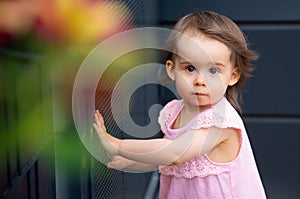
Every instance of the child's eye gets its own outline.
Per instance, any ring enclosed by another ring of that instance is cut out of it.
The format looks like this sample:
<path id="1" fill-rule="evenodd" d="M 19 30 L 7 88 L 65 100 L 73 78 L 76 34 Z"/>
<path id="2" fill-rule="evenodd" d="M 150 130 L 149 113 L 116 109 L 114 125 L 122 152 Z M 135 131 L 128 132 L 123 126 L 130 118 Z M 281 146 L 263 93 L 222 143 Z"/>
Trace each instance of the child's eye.
<path id="1" fill-rule="evenodd" d="M 211 67 L 210 69 L 209 67 L 209 72 L 212 74 L 216 74 L 218 71 L 218 69 L 213 67 Z"/>
<path id="2" fill-rule="evenodd" d="M 186 70 L 189 72 L 194 72 L 196 69 L 194 66 L 190 65 L 186 67 Z"/>

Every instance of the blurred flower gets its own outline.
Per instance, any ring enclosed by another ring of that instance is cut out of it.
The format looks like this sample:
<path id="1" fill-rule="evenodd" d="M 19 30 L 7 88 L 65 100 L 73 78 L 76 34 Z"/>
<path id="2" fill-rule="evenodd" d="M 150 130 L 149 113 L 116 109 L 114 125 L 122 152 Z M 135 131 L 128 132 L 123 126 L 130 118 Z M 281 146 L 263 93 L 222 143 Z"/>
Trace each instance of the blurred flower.
<path id="1" fill-rule="evenodd" d="M 108 2 L 104 1 L 86 0 L 19 0 L 11 1 L 5 0 L 0 2 L 0 32 L 3 36 L 8 35 L 16 36 L 32 31 L 51 43 L 62 45 L 67 45 L 88 44 L 98 42 L 106 38 L 115 33 L 120 32 L 131 27 L 129 12 L 123 4 L 113 1 Z"/>
<path id="2" fill-rule="evenodd" d="M 21 34 L 27 33 L 32 27 L 38 11 L 38 7 L 37 4 L 33 3 L 36 0 L 15 0 L 17 1 L 2 0 L 0 3 L 0 41 L 2 38 L 2 40 L 6 38 L 7 37 L 17 36 Z"/>
<path id="3" fill-rule="evenodd" d="M 43 2 L 38 19 L 37 29 L 40 34 L 46 38 L 52 41 L 60 43 L 68 43 L 79 44 L 100 41 L 112 34 L 123 30 L 128 27 L 128 23 L 129 17 L 128 12 L 123 5 L 117 2 L 99 2 L 87 0 L 55 0 L 51 1 L 43 1 Z"/>

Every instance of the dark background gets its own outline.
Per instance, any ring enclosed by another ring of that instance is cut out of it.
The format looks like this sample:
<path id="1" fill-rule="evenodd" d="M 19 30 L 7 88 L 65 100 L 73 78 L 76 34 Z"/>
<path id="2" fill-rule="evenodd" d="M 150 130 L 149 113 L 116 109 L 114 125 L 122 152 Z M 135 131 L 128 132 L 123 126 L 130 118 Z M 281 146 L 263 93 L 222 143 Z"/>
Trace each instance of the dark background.
<path id="1" fill-rule="evenodd" d="M 227 16 L 237 23 L 245 33 L 253 49 L 260 53 L 260 59 L 254 63 L 256 68 L 244 91 L 243 116 L 267 196 L 272 199 L 291 198 L 300 198 L 300 171 L 300 165 L 298 149 L 300 134 L 300 107 L 298 103 L 300 99 L 299 89 L 300 81 L 299 49 L 300 41 L 300 2 L 296 0 L 276 1 L 268 1 L 248 0 L 244 1 L 232 0 L 221 1 L 213 0 L 166 0 L 160 1 L 156 0 L 148 1 L 124 0 L 134 18 L 136 27 L 153 26 L 172 28 L 178 19 L 190 12 L 200 10 L 212 10 Z M 55 92 L 56 84 L 45 84 L 43 80 L 50 78 L 38 61 L 33 56 L 8 53 L 2 49 L 0 55 L 2 60 L 13 60 L 18 63 L 15 68 L 2 66 L 1 72 L 7 76 L 14 74 L 18 68 L 25 70 L 23 66 L 30 62 L 36 63 L 36 67 L 28 74 L 27 83 L 33 85 L 31 91 L 17 90 L 12 78 L 2 79 L 1 93 L 8 93 L 6 100 L 2 100 L 0 106 L 1 110 L 0 121 L 2 135 L 13 133 L 10 126 L 18 123 L 23 113 L 30 108 L 30 104 L 48 95 L 54 96 L 50 102 L 43 105 L 39 112 L 42 125 L 33 127 L 42 134 L 38 139 L 43 140 L 40 145 L 31 147 L 30 154 L 24 152 L 23 144 L 26 140 L 15 137 L 7 145 L 1 146 L 0 182 L 0 198 L 7 198 L 118 198 L 157 198 L 158 190 L 158 177 L 156 172 L 136 174 L 108 170 L 86 152 L 83 146 L 75 154 L 77 165 L 70 165 L 70 160 L 63 154 L 57 153 L 65 140 L 64 136 L 53 136 L 53 132 L 59 131 L 52 118 L 57 109 L 55 101 L 59 101 L 60 93 Z M 158 101 L 162 104 L 174 97 L 163 88 L 149 85 L 144 87 L 133 101 L 137 111 Z M 147 121 L 145 114 L 148 110 L 137 112 L 133 117 Z M 69 142 L 81 145 L 76 134 L 66 138 Z M 111 129 L 117 128 L 112 119 L 108 116 L 108 124 Z M 74 132 L 74 124 L 67 124 L 67 131 Z M 101 102 L 109 106 L 109 95 L 104 94 L 107 98 Z M 32 96 L 21 102 L 19 96 Z M 20 102 L 22 108 L 16 108 Z M 109 108 L 104 113 L 109 115 Z M 119 137 L 127 137 L 120 133 Z M 150 60 L 144 59 L 145 63 Z"/>

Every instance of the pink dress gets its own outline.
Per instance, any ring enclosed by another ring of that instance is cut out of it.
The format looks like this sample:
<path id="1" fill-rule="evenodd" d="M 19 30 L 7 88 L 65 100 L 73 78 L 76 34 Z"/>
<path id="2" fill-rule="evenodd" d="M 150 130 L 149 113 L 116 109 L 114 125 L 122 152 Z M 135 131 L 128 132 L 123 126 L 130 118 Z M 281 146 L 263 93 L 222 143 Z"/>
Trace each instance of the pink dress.
<path id="1" fill-rule="evenodd" d="M 194 129 L 207 128 L 213 126 L 221 128 L 235 128 L 240 130 L 241 136 L 241 147 L 238 155 L 233 161 L 226 163 L 216 163 L 209 159 L 207 154 L 198 157 L 176 166 L 159 166 L 160 176 L 160 199 L 249 199 L 261 199 L 266 198 L 264 190 L 258 171 L 250 144 L 243 122 L 239 115 L 226 98 L 223 98 L 211 108 L 200 113 L 185 126 L 179 129 L 172 129 L 171 127 L 183 107 L 183 100 L 174 100 L 170 102 L 164 107 L 160 113 L 159 120 L 162 130 L 167 139 L 173 140 L 178 136 L 190 129 Z"/>

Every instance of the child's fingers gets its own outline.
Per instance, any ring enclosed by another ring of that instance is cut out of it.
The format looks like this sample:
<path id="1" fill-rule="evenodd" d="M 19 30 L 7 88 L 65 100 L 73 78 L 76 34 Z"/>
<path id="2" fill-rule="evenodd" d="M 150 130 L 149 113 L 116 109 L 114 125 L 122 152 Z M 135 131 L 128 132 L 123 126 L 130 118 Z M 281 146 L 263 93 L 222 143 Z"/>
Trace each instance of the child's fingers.
<path id="1" fill-rule="evenodd" d="M 105 128 L 104 130 L 101 124 L 97 118 L 96 120 L 93 124 L 94 128 L 96 131 L 99 138 L 101 139 L 105 138 L 102 136 L 104 136 Z"/>
<path id="2" fill-rule="evenodd" d="M 106 150 L 107 154 L 112 155 L 116 154 L 117 150 L 115 148 L 115 142 L 117 142 L 117 139 L 111 136 L 106 132 L 106 128 L 103 121 L 104 121 L 103 118 L 99 112 L 100 111 L 95 111 L 94 118 L 95 116 L 94 120 L 95 120 L 93 124 L 94 128 L 95 129 L 99 139 L 100 139 L 101 142 L 104 149 Z"/>
<path id="3" fill-rule="evenodd" d="M 94 128 L 99 138 L 101 139 L 102 136 L 101 131 L 99 128 L 99 126 L 95 123 L 93 123 Z"/>
<path id="4" fill-rule="evenodd" d="M 106 129 L 103 123 L 102 124 L 100 120 L 99 122 L 98 115 L 99 114 L 95 113 L 95 122 L 93 124 L 94 128 L 96 131 L 98 136 L 101 140 L 106 139 L 105 135 L 106 131 Z"/>
<path id="5" fill-rule="evenodd" d="M 113 157 L 110 162 L 108 162 L 106 166 L 108 167 L 106 168 L 115 169 L 120 169 L 121 167 L 120 168 L 121 164 L 120 166 L 120 160 L 119 162 L 117 158 L 117 160 Z"/>
<path id="6" fill-rule="evenodd" d="M 100 129 L 104 132 L 106 132 L 106 128 L 103 122 L 101 122 L 97 117 L 95 113 L 95 119 L 96 117 L 95 121 L 96 119 L 96 124 L 98 125 L 99 129 Z"/>
<path id="7" fill-rule="evenodd" d="M 97 127 L 100 127 L 101 126 L 97 113 L 94 114 L 95 120 L 94 118 L 95 121 L 95 125 L 96 123 Z"/>
<path id="8" fill-rule="evenodd" d="M 96 110 L 95 113 L 95 120 L 99 122 L 98 124 L 100 128 L 101 126 L 102 130 L 106 132 L 106 128 L 104 124 L 104 120 L 102 116 L 99 111 L 100 110 Z M 100 122 L 100 126 L 99 124 Z"/>
<path id="9" fill-rule="evenodd" d="M 114 162 L 108 162 L 106 166 L 108 167 L 106 168 L 113 169 L 119 169 L 117 167 L 118 165 Z"/>
<path id="10" fill-rule="evenodd" d="M 99 111 L 100 110 L 96 110 L 96 117 L 101 121 L 99 122 L 104 123 L 104 120 L 102 116 Z"/>

